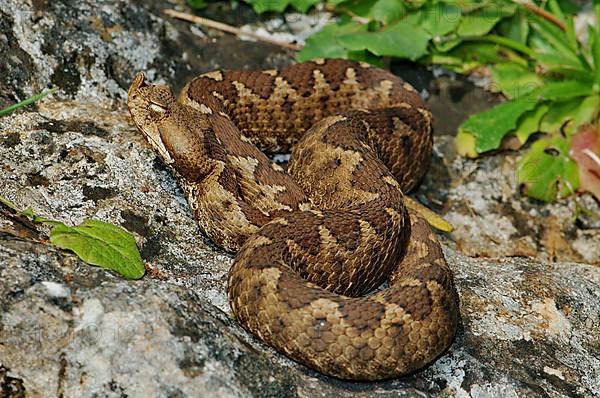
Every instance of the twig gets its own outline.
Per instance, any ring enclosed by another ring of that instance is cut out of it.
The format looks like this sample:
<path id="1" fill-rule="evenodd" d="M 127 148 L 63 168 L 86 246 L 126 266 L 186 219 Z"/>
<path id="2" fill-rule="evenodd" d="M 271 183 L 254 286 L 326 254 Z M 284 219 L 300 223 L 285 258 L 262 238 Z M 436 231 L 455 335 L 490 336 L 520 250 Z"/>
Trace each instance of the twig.
<path id="1" fill-rule="evenodd" d="M 239 36 L 245 36 L 253 38 L 253 39 L 288 49 L 295 51 L 298 51 L 303 47 L 299 45 L 291 43 L 283 42 L 250 32 L 245 32 L 236 27 L 212 20 L 186 13 L 170 9 L 164 9 L 163 12 L 171 17 L 187 21 L 211 28 L 230 33 Z"/>
<path id="2" fill-rule="evenodd" d="M 551 22 L 557 26 L 562 30 L 565 31 L 566 29 L 565 23 L 558 18 L 553 14 L 541 8 L 529 0 L 514 0 L 514 2 L 523 6 L 533 13 Z"/>

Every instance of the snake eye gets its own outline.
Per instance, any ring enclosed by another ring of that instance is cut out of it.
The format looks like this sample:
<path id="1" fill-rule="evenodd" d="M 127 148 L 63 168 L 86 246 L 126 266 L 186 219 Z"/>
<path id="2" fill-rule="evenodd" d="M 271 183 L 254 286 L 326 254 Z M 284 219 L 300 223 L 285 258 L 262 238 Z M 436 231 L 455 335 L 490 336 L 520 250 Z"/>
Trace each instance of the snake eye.
<path id="1" fill-rule="evenodd" d="M 153 102 L 149 104 L 150 109 L 155 112 L 161 114 L 166 112 L 166 108 L 163 106 Z"/>

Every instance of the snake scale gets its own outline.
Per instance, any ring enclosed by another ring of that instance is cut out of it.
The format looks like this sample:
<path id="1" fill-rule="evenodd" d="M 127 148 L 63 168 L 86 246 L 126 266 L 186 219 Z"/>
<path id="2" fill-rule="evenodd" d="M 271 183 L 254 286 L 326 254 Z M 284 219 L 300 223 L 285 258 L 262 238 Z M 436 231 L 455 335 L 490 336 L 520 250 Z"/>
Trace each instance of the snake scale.
<path id="1" fill-rule="evenodd" d="M 325 374 L 345 379 L 376 380 L 401 376 L 428 365 L 452 343 L 459 317 L 458 300 L 452 273 L 445 260 L 438 241 L 423 218 L 405 208 L 402 191 L 410 190 L 424 174 L 432 148 L 431 116 L 417 92 L 397 76 L 368 64 L 344 60 L 318 60 L 293 65 L 278 71 L 216 71 L 199 76 L 187 84 L 176 100 L 167 86 L 147 84 L 142 73 L 136 76 L 128 92 L 128 106 L 134 121 L 161 159 L 175 171 L 202 230 L 220 247 L 237 253 L 228 277 L 228 296 L 233 313 L 245 329 L 284 354 Z M 292 151 L 287 172 L 264 154 Z M 388 286 L 373 293 L 387 279 Z"/>

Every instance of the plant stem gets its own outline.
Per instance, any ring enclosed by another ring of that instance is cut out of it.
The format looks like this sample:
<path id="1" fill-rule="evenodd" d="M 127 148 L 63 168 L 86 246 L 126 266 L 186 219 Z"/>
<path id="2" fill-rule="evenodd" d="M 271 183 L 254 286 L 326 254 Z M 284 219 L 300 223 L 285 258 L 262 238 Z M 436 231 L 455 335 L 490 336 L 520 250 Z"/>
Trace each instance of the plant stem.
<path id="1" fill-rule="evenodd" d="M 563 21 L 550 12 L 539 7 L 530 0 L 513 0 L 514 3 L 518 4 L 523 6 L 531 12 L 551 22 L 557 26 L 564 31 L 566 27 Z"/>
<path id="2" fill-rule="evenodd" d="M 246 32 L 236 27 L 209 19 L 196 16 L 191 14 L 169 9 L 164 9 L 163 12 L 171 17 L 183 20 L 236 35 L 237 36 L 245 36 L 250 37 L 258 41 L 264 42 L 281 47 L 295 51 L 298 51 L 303 47 L 298 44 L 283 42 L 250 32 Z"/>
<path id="3" fill-rule="evenodd" d="M 31 104 L 41 99 L 50 94 L 54 93 L 58 88 L 53 88 L 47 91 L 39 93 L 31 97 L 12 105 L 0 110 L 0 117 L 7 115 L 16 110 L 20 108 Z"/>

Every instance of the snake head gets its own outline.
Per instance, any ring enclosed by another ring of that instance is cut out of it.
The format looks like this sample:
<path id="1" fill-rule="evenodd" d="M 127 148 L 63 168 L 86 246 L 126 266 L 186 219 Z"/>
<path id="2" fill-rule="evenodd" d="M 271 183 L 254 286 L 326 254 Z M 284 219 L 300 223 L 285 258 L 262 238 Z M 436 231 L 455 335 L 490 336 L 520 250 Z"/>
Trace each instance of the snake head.
<path id="1" fill-rule="evenodd" d="M 163 162 L 171 166 L 185 178 L 190 181 L 201 181 L 214 167 L 211 155 L 207 150 L 205 142 L 207 137 L 214 137 L 211 124 L 205 115 L 189 106 L 178 103 L 168 86 L 149 84 L 145 82 L 144 74 L 140 72 L 135 77 L 128 91 L 127 105 L 135 123 Z"/>
<path id="2" fill-rule="evenodd" d="M 162 140 L 159 127 L 162 122 L 170 117 L 172 106 L 175 100 L 170 90 L 167 86 L 157 85 L 151 85 L 146 83 L 144 73 L 140 72 L 135 77 L 128 91 L 128 97 L 127 104 L 131 115 L 138 128 L 144 135 L 147 140 L 165 164 L 172 164 L 174 161 Z"/>

